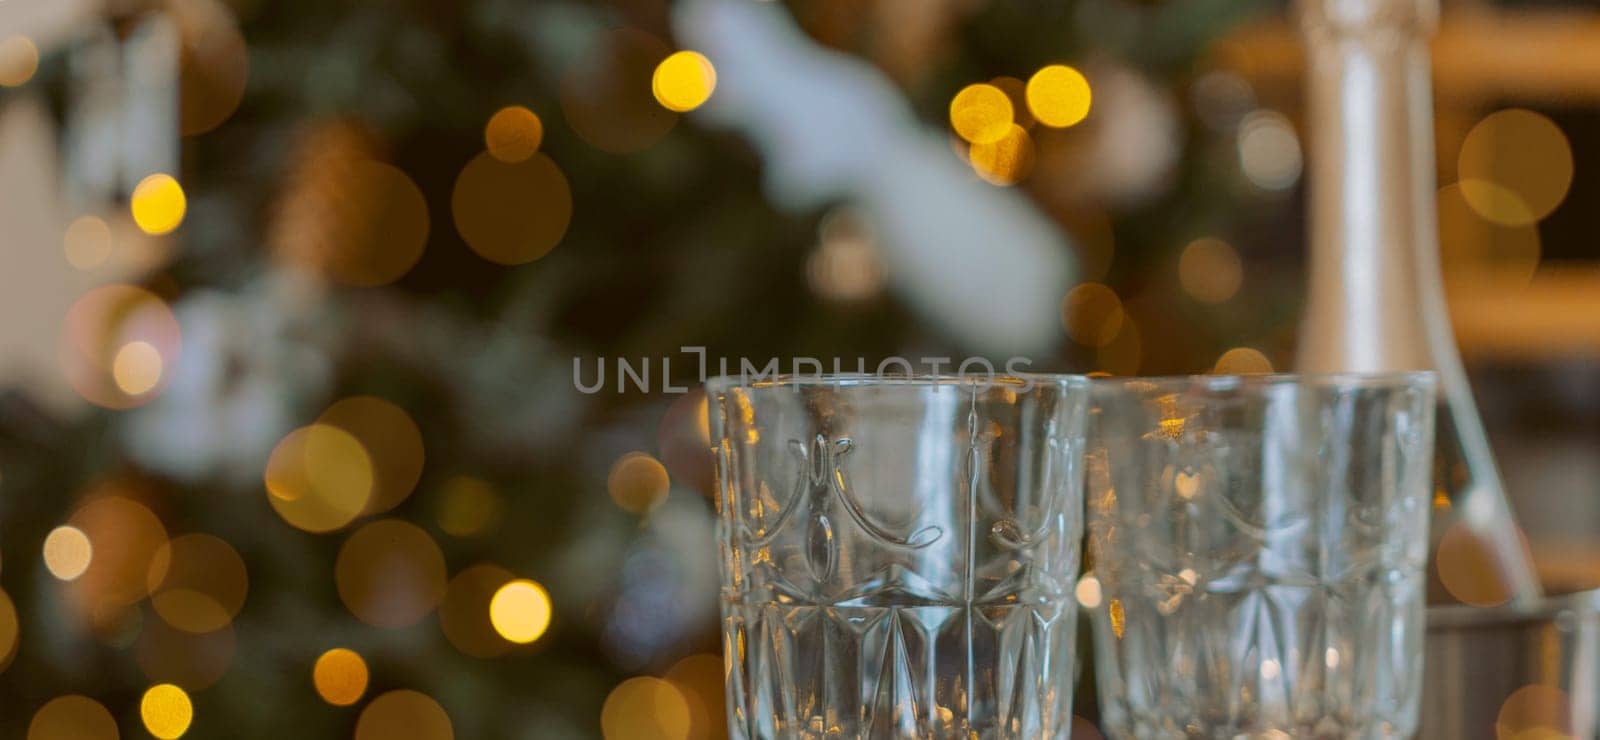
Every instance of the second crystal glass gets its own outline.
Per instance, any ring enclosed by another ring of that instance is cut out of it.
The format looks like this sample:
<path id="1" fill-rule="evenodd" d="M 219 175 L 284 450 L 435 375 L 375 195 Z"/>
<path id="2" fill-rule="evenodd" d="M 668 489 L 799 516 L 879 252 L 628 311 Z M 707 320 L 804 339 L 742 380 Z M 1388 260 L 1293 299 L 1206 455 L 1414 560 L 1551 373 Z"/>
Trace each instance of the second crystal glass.
<path id="1" fill-rule="evenodd" d="M 1429 373 L 1387 375 L 1275 376 L 1096 380 L 1087 458 L 1089 550 L 1098 587 L 1081 590 L 1094 622 L 1097 678 L 1104 728 L 1117 738 L 1408 738 L 1415 732 L 1422 674 L 1423 600 L 1434 412 L 1434 379 Z"/>
<path id="2" fill-rule="evenodd" d="M 862 376 L 807 378 L 746 383 L 730 378 L 711 382 L 713 442 L 717 445 L 729 723 L 734 738 L 1066 738 L 1071 724 L 1076 614 L 1071 596 L 1079 565 L 1085 380 L 1071 377 L 882 379 Z"/>

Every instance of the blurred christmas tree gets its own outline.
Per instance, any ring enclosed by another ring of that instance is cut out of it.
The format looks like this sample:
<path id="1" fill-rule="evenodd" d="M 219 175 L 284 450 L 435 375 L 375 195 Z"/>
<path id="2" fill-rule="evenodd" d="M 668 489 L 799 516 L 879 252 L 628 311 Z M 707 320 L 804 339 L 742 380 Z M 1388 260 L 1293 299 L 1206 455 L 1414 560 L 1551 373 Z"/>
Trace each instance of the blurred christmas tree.
<path id="1" fill-rule="evenodd" d="M 774 194 L 784 176 L 748 138 L 687 116 L 735 69 L 680 55 L 686 11 L 661 2 L 279 3 L 174 0 L 116 4 L 38 62 L 16 89 L 46 100 L 65 131 L 95 120 L 95 59 L 166 27 L 176 36 L 182 164 L 175 181 L 147 181 L 116 214 L 64 206 L 67 261 L 105 287 L 70 297 L 60 372 L 95 411 L 61 410 L 21 383 L 0 401 L 0 655 L 1 735 L 36 738 L 165 737 L 552 738 L 721 738 L 714 534 L 703 396 L 662 391 L 698 380 L 696 346 L 709 358 L 865 358 L 972 355 L 982 342 L 931 318 L 899 291 L 873 218 L 840 199 L 802 205 Z M 972 175 L 1058 227 L 1078 267 L 1063 286 L 1063 350 L 1033 357 L 1033 368 L 1149 372 L 1207 369 L 1221 356 L 1250 369 L 1281 355 L 1295 315 L 1293 285 L 1240 287 L 1245 256 L 1263 270 L 1294 263 L 1282 206 L 1300 173 L 1295 131 L 1282 116 L 1258 109 L 1247 84 L 1218 65 L 1214 40 L 1265 2 L 1086 0 L 1061 4 L 816 0 L 787 8 L 812 40 L 875 65 Z M 971 84 L 1003 94 L 1011 109 L 995 135 L 964 142 L 951 127 L 952 99 Z M 651 392 L 613 392 L 620 380 L 612 357 L 652 363 Z M 598 367 L 610 369 L 605 393 L 580 392 Z M 138 269 L 94 254 L 151 253 Z M 6 248 L 54 252 L 57 238 Z M 1257 347 L 1222 353 L 1242 336 Z"/>

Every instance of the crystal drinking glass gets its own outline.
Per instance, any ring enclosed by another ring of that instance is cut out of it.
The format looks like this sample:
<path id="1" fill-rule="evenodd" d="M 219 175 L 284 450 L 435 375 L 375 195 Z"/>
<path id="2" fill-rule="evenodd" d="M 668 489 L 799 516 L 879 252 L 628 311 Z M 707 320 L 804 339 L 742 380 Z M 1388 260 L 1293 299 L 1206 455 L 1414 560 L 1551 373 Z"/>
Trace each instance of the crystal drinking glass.
<path id="1" fill-rule="evenodd" d="M 745 383 L 734 377 L 709 383 L 718 467 L 724 640 L 730 730 L 734 738 L 1066 738 L 1071 728 L 1076 614 L 1072 593 L 1080 562 L 1085 379 L 1059 376 L 977 378 L 820 376 Z"/>
<path id="2" fill-rule="evenodd" d="M 1434 414 L 1434 378 L 1430 372 L 1376 375 L 1264 376 L 1094 380 L 1086 460 L 1090 560 L 1096 584 L 1080 590 L 1094 626 L 1098 691 L 1104 728 L 1116 738 L 1404 738 L 1417 730 L 1424 643 L 1424 587 Z"/>

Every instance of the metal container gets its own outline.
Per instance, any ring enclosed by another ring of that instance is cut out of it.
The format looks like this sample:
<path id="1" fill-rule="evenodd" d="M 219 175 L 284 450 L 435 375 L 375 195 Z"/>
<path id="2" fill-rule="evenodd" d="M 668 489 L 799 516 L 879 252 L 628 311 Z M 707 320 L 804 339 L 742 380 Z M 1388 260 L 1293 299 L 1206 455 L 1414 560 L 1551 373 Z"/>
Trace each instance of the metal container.
<path id="1" fill-rule="evenodd" d="M 1598 589 L 1542 598 L 1532 605 L 1483 608 L 1460 605 L 1441 606 L 1429 608 L 1421 734 L 1422 740 L 1475 740 L 1479 738 L 1600 738 L 1600 593 Z"/>

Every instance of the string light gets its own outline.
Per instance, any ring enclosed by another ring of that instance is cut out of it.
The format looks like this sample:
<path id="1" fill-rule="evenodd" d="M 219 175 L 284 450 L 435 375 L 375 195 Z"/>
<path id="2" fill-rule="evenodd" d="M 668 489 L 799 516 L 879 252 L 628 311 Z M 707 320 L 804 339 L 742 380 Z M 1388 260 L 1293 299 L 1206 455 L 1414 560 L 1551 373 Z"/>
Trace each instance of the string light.
<path id="1" fill-rule="evenodd" d="M 137 226 L 146 233 L 152 235 L 163 235 L 175 230 L 182 222 L 186 213 L 187 201 L 184 191 L 175 178 L 165 173 L 156 173 L 146 177 L 135 187 L 130 200 L 130 211 Z"/>
<path id="2" fill-rule="evenodd" d="M 369 672 L 366 663 L 358 653 L 344 648 L 335 648 L 322 653 L 313 666 L 313 683 L 318 695 L 330 704 L 337 706 L 348 706 L 357 702 L 365 693 L 369 679 Z"/>
<path id="3" fill-rule="evenodd" d="M 189 728 L 193 718 L 193 706 L 187 693 L 180 687 L 170 684 L 160 684 L 147 689 L 140 702 L 140 713 L 147 731 L 160 740 L 175 740 L 185 734 Z"/>
<path id="4" fill-rule="evenodd" d="M 668 110 L 681 113 L 691 111 L 703 105 L 713 95 L 717 80 L 716 70 L 710 60 L 700 53 L 692 51 L 678 51 L 667 57 L 656 67 L 652 80 L 652 90 L 657 101 Z"/>
<path id="5" fill-rule="evenodd" d="M 980 83 L 965 87 L 953 97 L 948 111 L 952 128 L 963 139 L 974 144 L 990 144 L 998 141 L 1009 133 L 1014 122 L 1014 111 L 1009 97 L 1001 90 L 993 85 Z"/>
<path id="6" fill-rule="evenodd" d="M 1506 226 L 1517 226 L 1531 224 L 1547 216 L 1565 199 L 1575 173 L 1570 143 L 1559 127 L 1546 116 L 1524 109 L 1508 109 L 1491 114 L 1475 125 L 1465 138 L 1457 161 L 1461 192 L 1473 209 L 1485 219 Z"/>
<path id="7" fill-rule="evenodd" d="M 601 717 L 602 734 L 605 740 L 687 740 L 690 726 L 690 713 L 688 704 L 680 690 L 669 681 L 649 676 L 641 676 L 628 679 L 615 687 L 604 702 Z"/>
<path id="8" fill-rule="evenodd" d="M 1243 264 L 1236 250 L 1227 243 L 1215 238 L 1201 238 L 1190 243 L 1182 250 L 1179 261 L 1179 275 L 1180 283 L 1186 293 L 1203 303 L 1218 304 L 1228 301 L 1238 292 L 1243 280 Z"/>
<path id="9" fill-rule="evenodd" d="M 501 586 L 490 601 L 489 613 L 491 622 L 498 633 L 507 640 L 520 644 L 532 643 L 545 633 L 551 619 L 551 605 L 548 595 L 542 586 L 530 580 L 513 580 Z"/>
<path id="10" fill-rule="evenodd" d="M 481 563 L 466 568 L 451 579 L 439 609 L 439 621 L 441 629 L 451 644 L 464 654 L 479 658 L 493 658 L 509 652 L 516 645 L 500 635 L 490 618 L 490 603 L 500 588 L 517 579 L 511 571 L 491 563 Z"/>

